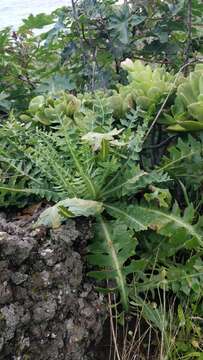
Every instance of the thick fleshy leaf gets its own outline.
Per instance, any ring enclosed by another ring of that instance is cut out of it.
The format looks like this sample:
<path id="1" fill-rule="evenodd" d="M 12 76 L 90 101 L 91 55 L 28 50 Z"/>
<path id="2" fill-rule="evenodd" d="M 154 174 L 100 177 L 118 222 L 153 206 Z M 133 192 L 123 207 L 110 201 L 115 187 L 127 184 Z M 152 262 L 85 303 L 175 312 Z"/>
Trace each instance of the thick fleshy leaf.
<path id="1" fill-rule="evenodd" d="M 195 131 L 199 131 L 203 130 L 203 122 L 190 120 L 185 120 L 187 121 L 178 121 L 177 124 L 167 127 L 167 130 L 171 131 L 180 132 Z"/>
<path id="2" fill-rule="evenodd" d="M 103 210 L 103 205 L 102 203 L 90 200 L 86 200 L 75 198 L 69 199 L 69 198 L 59 202 L 55 205 L 45 210 L 40 216 L 35 226 L 36 227 L 43 225 L 49 227 L 58 228 L 65 219 L 71 217 L 84 216 L 89 217 L 87 216 L 92 216 L 100 214 Z"/>
<path id="3" fill-rule="evenodd" d="M 190 131 L 199 131 L 203 130 L 203 96 L 202 98 L 203 90 L 203 70 L 200 66 L 196 65 L 195 71 L 190 73 L 188 77 L 180 84 L 177 90 L 177 95 L 175 100 L 175 104 L 172 108 L 172 112 L 174 117 L 174 124 L 171 124 L 168 128 L 169 131 L 175 131 L 179 132 Z M 179 115 L 181 115 L 181 113 L 185 113 L 185 118 L 179 119 Z"/>

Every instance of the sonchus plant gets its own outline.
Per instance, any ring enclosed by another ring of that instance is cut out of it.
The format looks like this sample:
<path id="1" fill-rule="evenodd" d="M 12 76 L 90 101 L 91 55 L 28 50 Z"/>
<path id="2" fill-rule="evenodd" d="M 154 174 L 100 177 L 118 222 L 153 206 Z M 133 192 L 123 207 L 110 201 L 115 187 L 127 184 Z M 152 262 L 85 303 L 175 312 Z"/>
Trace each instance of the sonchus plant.
<path id="1" fill-rule="evenodd" d="M 96 270 L 91 273 L 94 277 L 100 280 L 109 279 L 115 279 L 123 306 L 127 311 L 129 304 L 129 290 L 128 275 L 136 271 L 136 262 L 133 258 L 135 254 L 139 233 L 151 229 L 164 236 L 167 241 L 175 241 L 178 245 L 178 249 L 185 248 L 196 248 L 203 245 L 201 226 L 201 221 L 197 219 L 195 211 L 191 205 L 183 214 L 176 203 L 172 208 L 163 201 L 163 191 L 159 191 L 150 185 L 167 182 L 169 177 L 161 171 L 153 171 L 148 174 L 131 161 L 131 156 L 124 134 L 115 129 L 107 133 L 92 132 L 85 135 L 77 142 L 74 136 L 64 131 L 64 140 L 60 138 L 58 144 L 67 150 L 67 158 L 69 158 L 70 179 L 68 183 L 67 194 L 75 197 L 68 197 L 43 212 L 37 222 L 37 226 L 43 225 L 57 227 L 67 218 L 80 215 L 87 216 L 94 216 L 96 220 L 94 242 L 90 245 L 88 258 L 91 264 L 98 267 L 98 271 Z M 145 196 L 141 202 L 136 199 L 136 194 L 150 189 L 156 192 L 154 197 Z M 50 141 L 48 145 L 44 144 L 46 150 Z M 57 143 L 56 137 L 53 142 Z"/>
<path id="2" fill-rule="evenodd" d="M 203 130 L 203 64 L 197 64 L 194 71 L 190 73 L 183 83 L 178 86 L 175 102 L 174 106 L 171 107 L 171 115 L 166 115 L 165 123 L 169 125 L 167 129 L 171 131 L 183 132 L 192 131 L 199 131 Z"/>
<path id="3" fill-rule="evenodd" d="M 81 215 L 95 217 L 94 240 L 89 247 L 89 254 L 88 258 L 91 264 L 98 267 L 90 274 L 99 280 L 110 279 L 115 281 L 124 309 L 129 310 L 129 297 L 131 285 L 128 275 L 134 273 L 137 265 L 134 259 L 140 232 L 153 230 L 165 237 L 166 241 L 174 241 L 179 244 L 177 249 L 186 248 L 196 248 L 203 245 L 201 226 L 201 221 L 196 218 L 196 211 L 190 206 L 183 214 L 176 203 L 171 209 L 163 199 L 163 191 L 150 185 L 163 183 L 169 180 L 167 175 L 160 170 L 147 173 L 132 161 L 128 138 L 121 130 L 113 129 L 107 133 L 97 132 L 90 132 L 80 138 L 62 128 L 62 134 L 55 135 L 48 143 L 38 134 L 38 138 L 44 147 L 37 151 L 36 159 L 42 158 L 42 163 L 49 161 L 49 152 L 51 157 L 51 147 L 55 151 L 61 147 L 64 155 L 64 163 L 63 167 L 66 172 L 62 177 L 66 183 L 65 191 L 68 196 L 55 205 L 45 210 L 41 215 L 36 226 L 44 225 L 52 227 L 57 227 L 68 218 Z M 144 197 L 141 201 L 136 198 L 136 194 L 152 191 L 156 192 L 155 197 Z M 65 159 L 67 159 L 67 166 L 65 166 Z M 39 154 L 43 154 L 44 158 Z"/>
<path id="4" fill-rule="evenodd" d="M 185 248 L 196 248 L 203 245 L 201 226 L 201 222 L 192 206 L 182 212 L 176 203 L 172 207 L 163 198 L 164 191 L 158 188 L 158 184 L 162 184 L 169 181 L 168 175 L 159 168 L 147 172 L 139 167 L 140 142 L 142 146 L 143 138 L 138 131 L 134 133 L 129 130 L 113 128 L 108 114 L 101 117 L 95 116 L 87 133 L 83 127 L 72 126 L 64 120 L 63 111 L 58 116 L 58 124 L 54 129 L 48 127 L 46 131 L 32 124 L 26 127 L 14 121 L 8 123 L 2 127 L 0 134 L 5 146 L 1 146 L 0 159 L 4 170 L 1 176 L 0 193 L 1 205 L 4 205 L 4 201 L 8 195 L 12 193 L 32 195 L 54 201 L 55 205 L 45 210 L 41 215 L 36 226 L 44 225 L 52 227 L 57 227 L 68 218 L 78 216 L 90 216 L 95 218 L 95 227 L 94 240 L 89 248 L 89 262 L 96 267 L 92 274 L 98 280 L 110 279 L 115 280 L 115 287 L 119 292 L 121 301 L 125 310 L 129 309 L 129 300 L 132 277 L 128 276 L 136 271 L 137 265 L 134 259 L 137 244 L 141 232 L 154 231 L 165 237 L 165 241 L 174 241 L 178 244 L 178 249 Z M 170 169 L 170 159 L 165 169 Z M 155 194 L 152 196 L 144 196 L 151 192 Z"/>

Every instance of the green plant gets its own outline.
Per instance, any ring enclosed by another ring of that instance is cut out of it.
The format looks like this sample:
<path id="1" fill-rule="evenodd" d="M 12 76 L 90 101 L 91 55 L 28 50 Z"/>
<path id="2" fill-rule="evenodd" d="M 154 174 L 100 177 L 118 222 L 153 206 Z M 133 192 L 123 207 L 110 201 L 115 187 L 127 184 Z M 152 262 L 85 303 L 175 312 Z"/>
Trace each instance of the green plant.
<path id="1" fill-rule="evenodd" d="M 166 123 L 168 122 L 170 124 L 167 129 L 170 131 L 183 131 L 181 132 L 190 131 L 198 131 L 203 130 L 203 64 L 197 64 L 193 73 L 192 71 L 185 80 L 178 88 L 174 106 L 171 107 L 172 116 L 166 115 Z"/>
<path id="2" fill-rule="evenodd" d="M 117 160 L 116 172 L 108 173 L 100 180 L 100 184 L 97 183 L 97 178 L 93 175 L 99 172 L 101 166 L 109 169 L 112 159 L 111 151 L 103 164 L 99 161 L 96 166 L 91 168 L 91 174 L 86 172 L 77 154 L 70 144 L 69 140 L 66 139 L 73 162 L 81 178 L 81 185 L 85 186 L 85 193 L 87 208 L 88 209 L 90 200 L 96 200 L 101 212 L 104 212 L 102 219 L 98 219 L 97 231 L 98 241 L 94 242 L 90 249 L 89 259 L 91 263 L 100 267 L 104 267 L 104 271 L 92 272 L 98 279 L 115 278 L 121 295 L 122 303 L 126 309 L 128 305 L 128 292 L 126 288 L 126 275 L 133 272 L 133 262 L 125 266 L 126 261 L 130 259 L 135 253 L 136 242 L 135 237 L 136 233 L 152 228 L 160 234 L 176 242 L 176 251 L 182 248 L 194 248 L 202 245 L 202 236 L 200 223 L 192 226 L 194 211 L 188 209 L 182 217 L 177 204 L 172 211 L 164 210 L 158 206 L 148 206 L 146 203 L 140 204 L 133 201 L 132 204 L 126 204 L 127 197 L 137 194 L 142 188 L 146 189 L 147 185 L 158 182 L 163 182 L 168 179 L 161 172 L 159 176 L 155 173 L 148 174 L 131 165 L 118 178 L 116 175 L 121 169 L 121 163 Z M 82 196 L 77 185 L 76 195 L 77 199 L 67 199 L 60 202 L 52 208 L 46 210 L 41 216 L 37 225 L 44 224 L 53 226 L 57 226 L 68 217 L 75 216 L 72 206 L 77 206 L 78 198 Z M 107 220 L 105 213 L 109 214 L 112 220 Z M 100 141 L 100 150 L 102 154 L 104 150 Z M 112 176 L 117 177 L 115 186 Z M 93 133 L 94 144 L 96 134 Z M 76 214 L 79 215 L 85 214 L 78 212 Z M 110 147 L 110 141 L 108 143 Z"/>
<path id="3" fill-rule="evenodd" d="M 70 197 L 74 208 L 74 197 L 83 198 L 83 210 L 86 199 L 87 207 L 91 201 L 99 201 L 98 206 L 101 211 L 104 207 L 110 212 L 115 208 L 104 204 L 109 201 L 114 202 L 122 197 L 127 198 L 127 194 L 132 195 L 153 182 L 164 182 L 168 178 L 162 174 L 158 175 L 154 172 L 147 174 L 132 163 L 128 154 L 128 136 L 124 134 L 120 135 L 121 131 L 113 130 L 108 133 L 91 132 L 82 137 L 82 142 L 77 130 L 72 130 L 61 122 L 61 127 L 56 133 L 47 133 L 37 129 L 35 136 L 33 131 L 26 130 L 27 144 L 18 144 L 18 150 L 21 157 L 12 162 L 7 151 L 2 154 L 1 161 L 7 165 L 8 169 L 15 168 L 15 173 L 21 178 L 23 174 L 27 184 L 27 188 L 12 188 L 8 185 L 1 186 L 2 196 L 6 192 L 17 192 L 34 194 L 53 199 Z M 127 308 L 128 304 L 127 297 L 125 274 L 123 266 L 127 259 L 134 253 L 135 241 L 131 233 L 136 221 L 130 226 L 124 223 L 121 227 L 123 234 L 120 239 L 115 238 L 117 246 L 111 238 L 111 231 L 105 220 L 100 220 L 104 235 L 103 239 L 109 253 L 105 261 L 112 267 L 112 276 L 117 278 L 123 304 Z M 42 222 L 56 226 L 67 216 L 73 216 L 74 212 L 68 200 L 62 200 L 57 206 L 46 211 L 46 217 L 42 213 Z M 129 232 L 129 249 L 127 252 L 122 242 Z M 138 223 L 138 230 L 147 228 L 147 224 Z M 129 165 L 125 165 L 127 155 Z M 29 160 L 27 170 L 24 165 Z M 37 179 L 32 176 L 33 172 L 37 175 Z M 129 217 L 126 211 L 126 223 Z M 92 258 L 96 261 L 97 255 Z M 122 138 L 116 140 L 118 136 Z M 62 206 L 62 216 L 60 211 Z M 78 216 L 81 212 L 76 212 Z"/>
<path id="4" fill-rule="evenodd" d="M 174 81 L 174 76 L 167 72 L 164 67 L 158 67 L 154 69 L 149 65 L 144 65 L 139 59 L 133 63 L 130 59 L 126 59 L 125 61 L 121 63 L 122 68 L 128 71 L 129 86 L 124 87 L 120 87 L 120 93 L 126 95 L 131 96 L 134 103 L 142 109 L 146 110 L 160 102 L 172 89 Z"/>
<path id="5" fill-rule="evenodd" d="M 74 95 L 63 92 L 57 92 L 54 97 L 52 96 L 46 96 L 40 95 L 32 99 L 29 106 L 27 113 L 20 116 L 22 121 L 30 122 L 31 121 L 37 124 L 48 125 L 46 126 L 53 125 L 51 126 L 57 125 L 59 116 L 63 117 L 63 122 L 66 122 L 67 125 L 75 124 L 76 118 L 75 114 L 80 111 L 80 101 Z"/>
<path id="6" fill-rule="evenodd" d="M 189 135 L 189 136 L 184 139 L 179 138 L 176 144 L 168 147 L 167 151 L 161 160 L 160 167 L 161 171 L 166 171 L 174 180 L 169 186 L 171 190 L 175 195 L 179 202 L 185 205 L 185 206 L 189 206 L 192 202 L 197 209 L 201 206 L 201 190 L 203 179 L 202 175 L 203 163 L 203 159 L 202 154 L 203 148 L 202 137 L 196 138 L 196 139 Z"/>
<path id="7" fill-rule="evenodd" d="M 60 202 L 48 209 L 40 217 L 38 225 L 42 224 L 55 227 L 59 226 L 66 218 L 81 215 L 97 217 L 97 224 L 95 228 L 95 240 L 90 249 L 89 261 L 94 265 L 102 268 L 98 271 L 93 271 L 92 275 L 101 280 L 112 278 L 116 280 L 124 308 L 128 309 L 128 299 L 130 292 L 129 274 L 134 272 L 136 265 L 133 258 L 136 254 L 137 238 L 153 230 L 167 241 L 169 248 L 168 253 L 172 255 L 183 249 L 199 249 L 203 243 L 202 239 L 201 220 L 191 203 L 185 210 L 181 210 L 177 202 L 172 200 L 169 190 L 160 188 L 154 185 L 171 182 L 167 172 L 180 180 L 188 164 L 182 161 L 190 159 L 193 165 L 200 164 L 202 147 L 200 142 L 190 137 L 186 143 L 180 140 L 177 145 L 170 149 L 170 157 L 163 159 L 162 163 L 154 169 L 149 170 L 141 169 L 139 164 L 141 152 L 145 135 L 148 130 L 148 123 L 150 116 L 145 113 L 146 119 L 143 123 L 134 129 L 119 129 L 113 128 L 114 119 L 109 108 L 109 97 L 99 98 L 95 95 L 91 98 L 80 96 L 80 100 L 70 94 L 60 93 L 53 96 L 38 96 L 31 101 L 28 110 L 28 115 L 21 116 L 21 120 L 26 120 L 27 125 L 12 118 L 2 126 L 0 134 L 2 146 L 1 153 L 1 161 L 4 170 L 0 187 L 2 203 L 12 203 L 14 193 L 18 194 L 17 202 L 29 195 Z M 84 126 L 84 109 L 88 106 L 92 114 L 91 121 Z M 42 128 L 38 128 L 37 123 L 42 124 Z M 74 122 L 76 114 L 78 121 Z M 48 126 L 46 131 L 44 125 Z M 12 159 L 14 152 L 16 156 Z"/>
<path id="8" fill-rule="evenodd" d="M 160 1 L 136 3 L 131 1 L 122 5 L 117 5 L 114 0 L 86 0 L 76 4 L 73 0 L 73 7 L 62 8 L 57 10 L 50 15 L 42 14 L 35 16 L 30 16 L 18 30 L 14 32 L 7 28 L 0 31 L 0 52 L 1 58 L 0 81 L 0 92 L 5 93 L 9 102 L 9 108 L 13 107 L 17 111 L 25 110 L 31 98 L 36 95 L 64 90 L 79 92 L 92 91 L 116 86 L 118 82 L 126 84 L 126 75 L 121 66 L 123 59 L 130 58 L 137 58 L 147 62 L 166 64 L 167 68 L 177 70 L 183 62 L 192 59 L 201 54 L 202 46 L 202 30 L 201 25 L 202 5 L 200 0 L 193 0 L 190 9 L 190 1 L 178 1 L 170 2 Z M 45 25 L 52 27 L 47 32 Z M 36 29 L 41 30 L 36 35 Z"/>
<path id="9" fill-rule="evenodd" d="M 85 216 L 92 219 L 94 237 L 88 246 L 89 274 L 97 279 L 101 291 L 113 293 L 116 303 L 113 308 L 118 321 L 124 321 L 122 308 L 141 322 L 140 330 L 149 359 L 150 344 L 146 345 L 144 322 L 155 336 L 152 347 L 157 346 L 156 359 L 169 360 L 201 358 L 202 278 L 202 136 L 201 132 L 202 80 L 202 66 L 198 64 L 188 76 L 189 68 L 187 63 L 199 57 L 202 49 L 202 5 L 199 0 L 139 2 L 129 1 L 123 5 L 116 5 L 114 0 L 87 0 L 59 10 L 48 16 L 41 14 L 27 19 L 16 34 L 7 29 L 0 32 L 0 53 L 1 57 L 0 82 L 0 206 L 4 208 L 13 206 L 22 207 L 43 198 L 52 204 L 41 215 L 36 226 L 58 227 L 70 217 Z M 183 133 L 168 136 L 168 131 L 177 131 L 181 128 L 184 132 L 198 130 L 193 136 Z M 180 73 L 173 75 L 177 69 L 185 70 L 185 79 Z M 46 24 L 54 25 L 46 32 L 42 31 Z M 42 29 L 41 34 L 36 35 L 35 29 Z"/>

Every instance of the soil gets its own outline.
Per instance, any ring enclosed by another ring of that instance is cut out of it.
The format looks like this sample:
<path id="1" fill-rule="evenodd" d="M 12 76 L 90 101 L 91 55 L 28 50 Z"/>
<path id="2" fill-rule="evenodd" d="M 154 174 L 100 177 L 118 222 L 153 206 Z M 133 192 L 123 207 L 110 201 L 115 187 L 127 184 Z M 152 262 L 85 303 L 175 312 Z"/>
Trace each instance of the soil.
<path id="1" fill-rule="evenodd" d="M 132 316 L 133 317 L 128 316 L 125 321 L 125 326 L 120 325 L 114 321 L 114 328 L 116 337 L 116 341 L 120 359 L 125 360 L 157 360 L 159 357 L 157 352 L 158 348 L 158 342 L 157 344 L 156 334 L 153 330 L 149 331 L 149 326 L 142 320 L 139 328 L 134 338 L 133 338 L 135 329 L 137 328 L 138 321 L 136 317 Z M 111 327 L 109 318 L 104 322 L 103 331 L 103 335 L 101 341 L 95 346 L 94 350 L 95 356 L 94 360 L 117 360 L 118 358 L 115 353 L 115 349 L 111 332 Z M 148 349 L 150 343 L 150 354 Z M 143 334 L 147 334 L 144 337 Z"/>
<path id="2" fill-rule="evenodd" d="M 85 275 L 86 270 L 84 256 L 86 243 L 91 235 L 89 224 L 83 220 L 76 222 L 72 220 L 68 221 L 58 229 L 49 231 L 45 228 L 33 229 L 33 224 L 41 210 L 41 204 L 28 211 L 14 214 L 0 213 L 0 360 L 97 360 L 101 360 L 100 351 L 91 350 L 100 341 L 105 317 L 105 305 L 102 297 L 95 292 L 94 285 Z"/>

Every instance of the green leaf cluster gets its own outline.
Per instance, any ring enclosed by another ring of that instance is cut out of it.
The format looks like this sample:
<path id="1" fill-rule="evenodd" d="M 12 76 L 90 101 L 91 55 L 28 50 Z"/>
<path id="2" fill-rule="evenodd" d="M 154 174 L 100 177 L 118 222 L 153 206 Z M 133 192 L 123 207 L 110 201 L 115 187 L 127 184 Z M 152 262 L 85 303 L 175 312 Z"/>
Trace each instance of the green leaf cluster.
<path id="1" fill-rule="evenodd" d="M 35 226 L 58 227 L 69 218 L 80 216 L 89 217 L 93 225 L 93 239 L 88 245 L 88 257 L 90 273 L 98 282 L 101 291 L 116 293 L 119 310 L 138 314 L 159 331 L 166 359 L 193 358 L 198 357 L 201 346 L 201 332 L 198 320 L 202 315 L 202 275 L 203 215 L 202 184 L 203 179 L 202 114 L 202 64 L 197 64 L 194 70 L 184 67 L 186 75 L 176 73 L 182 64 L 199 56 L 202 50 L 202 4 L 197 0 L 191 2 L 181 1 L 128 2 L 121 6 L 110 0 L 80 2 L 74 9 L 69 7 L 58 10 L 50 15 L 30 16 L 16 34 L 5 28 L 0 33 L 0 55 L 1 59 L 0 80 L 0 207 L 21 207 L 42 199 L 47 203 L 47 208 L 40 216 Z M 191 6 L 191 29 L 188 24 L 189 2 Z M 42 28 L 48 24 L 52 26 L 47 32 Z M 171 301 L 174 305 L 174 314 L 170 308 Z M 42 29 L 41 33 L 34 30 Z"/>
<path id="2" fill-rule="evenodd" d="M 129 86 L 120 88 L 120 92 L 125 94 L 127 93 L 133 100 L 141 109 L 146 110 L 160 102 L 161 98 L 162 98 L 172 91 L 174 80 L 174 76 L 167 72 L 165 68 L 160 66 L 154 69 L 149 65 L 145 65 L 139 60 L 137 60 L 133 63 L 130 59 L 126 59 L 125 61 L 121 63 L 122 68 L 128 71 Z"/>
<path id="3" fill-rule="evenodd" d="M 75 97 L 74 95 L 63 92 L 59 92 L 52 96 L 39 95 L 33 98 L 30 102 L 29 107 L 27 113 L 20 116 L 22 121 L 30 122 L 31 121 L 37 124 L 41 124 L 47 126 L 53 126 L 58 124 L 60 116 L 63 117 L 63 120 L 67 125 L 75 122 L 76 118 L 75 114 L 80 111 L 80 100 Z"/>
<path id="4" fill-rule="evenodd" d="M 168 130 L 173 131 L 180 131 L 184 132 L 191 131 L 199 131 L 203 129 L 203 64 L 196 64 L 194 71 L 190 73 L 186 79 L 178 87 L 174 105 L 171 110 L 173 116 L 167 116 L 166 118 L 169 124 Z"/>

